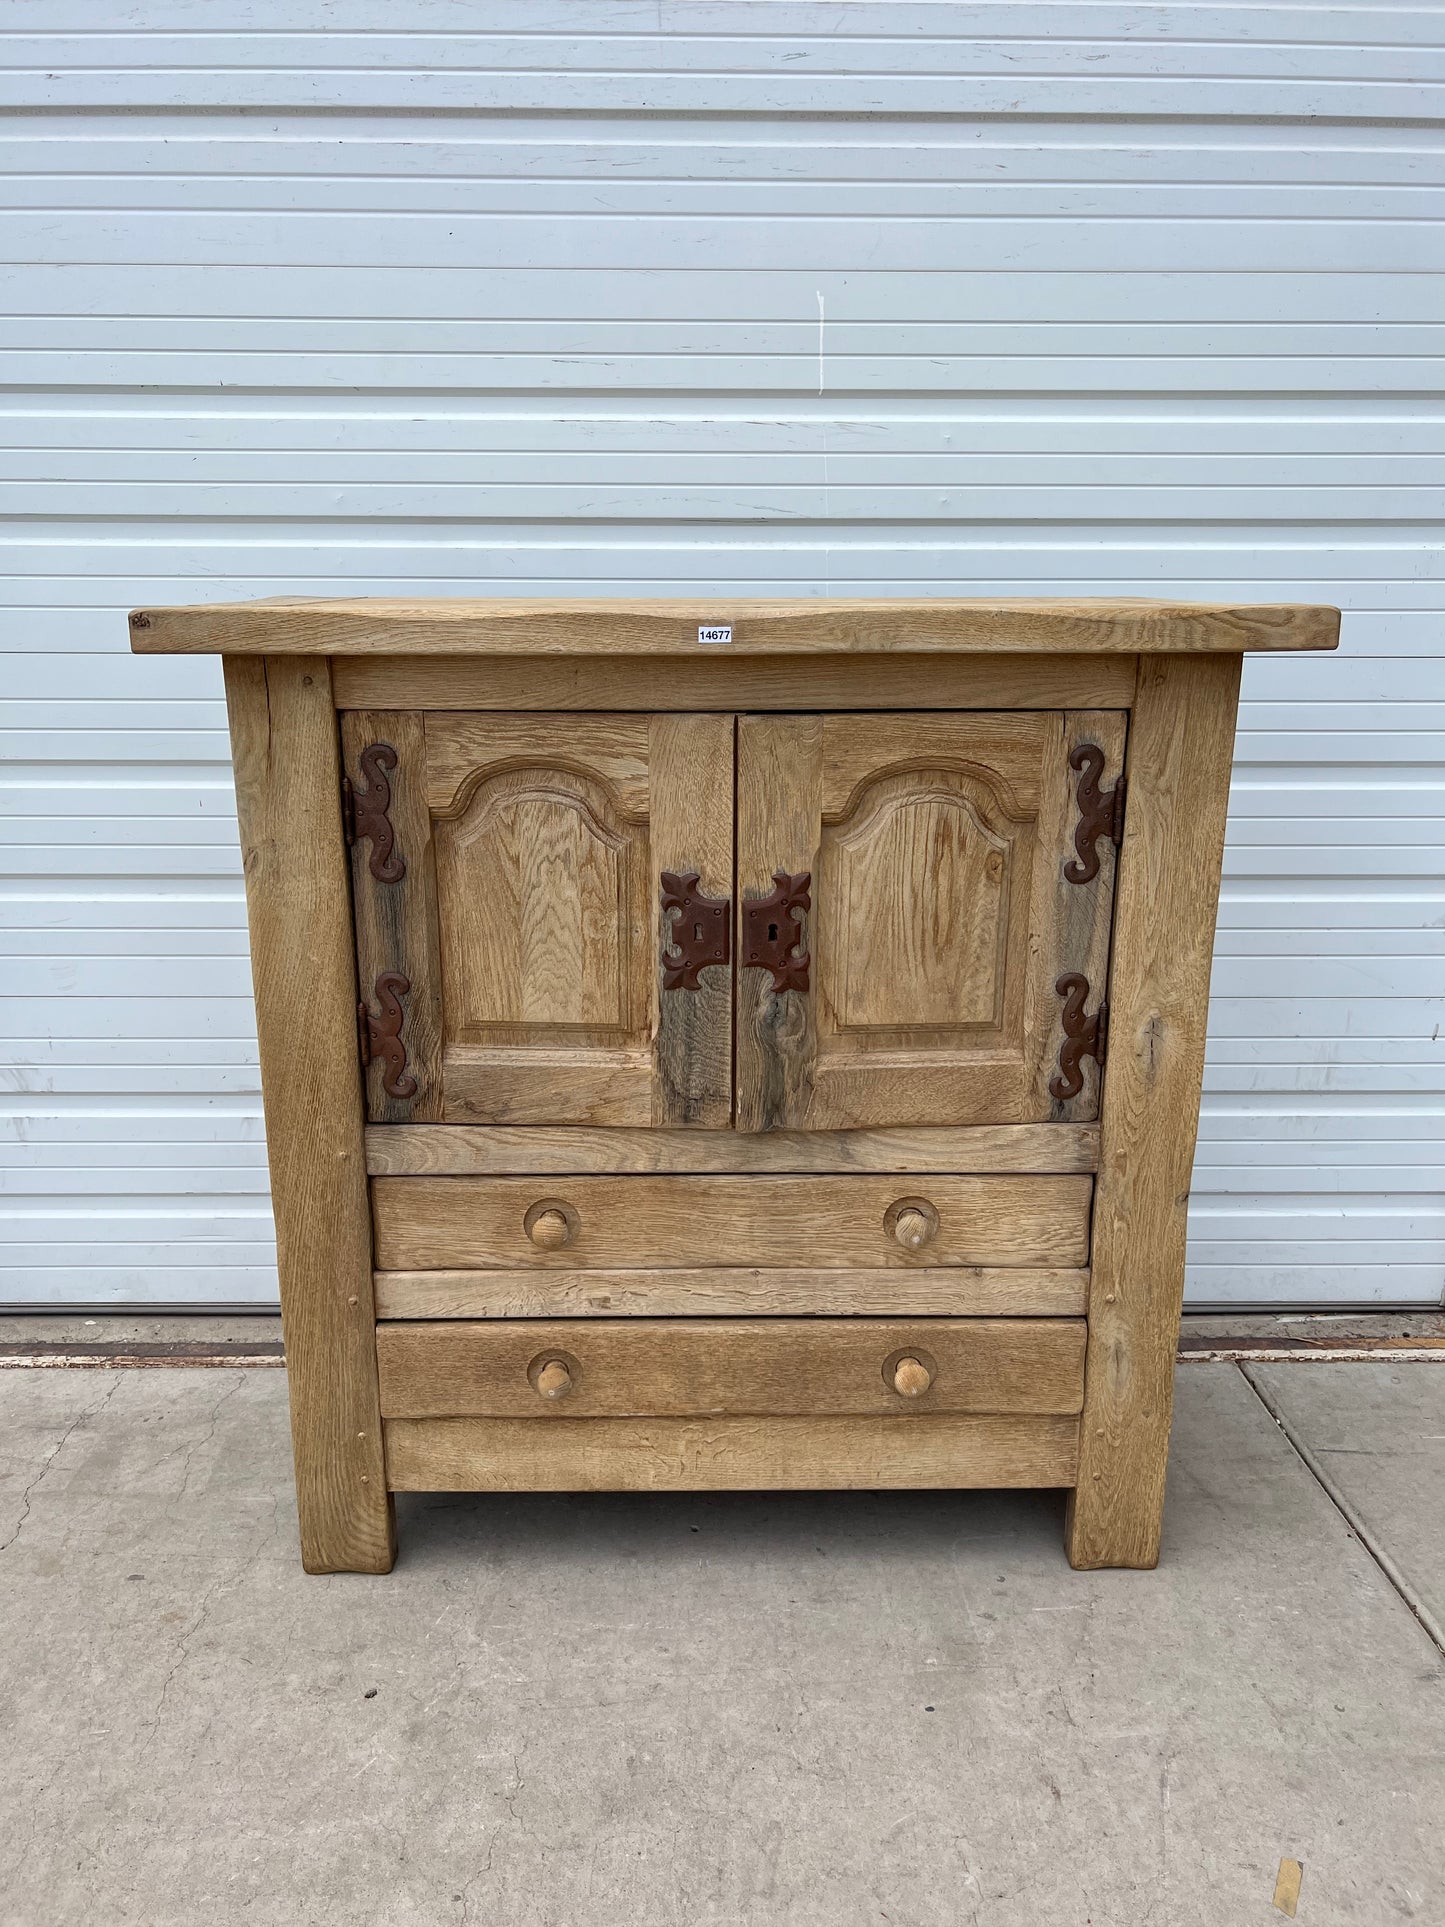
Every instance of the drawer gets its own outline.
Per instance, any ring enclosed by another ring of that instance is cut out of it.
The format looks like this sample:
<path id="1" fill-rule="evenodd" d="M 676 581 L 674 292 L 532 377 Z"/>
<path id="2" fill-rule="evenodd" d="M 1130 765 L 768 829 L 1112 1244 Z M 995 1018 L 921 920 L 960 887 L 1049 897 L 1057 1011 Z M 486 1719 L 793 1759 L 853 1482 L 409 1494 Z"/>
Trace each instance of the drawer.
<path id="1" fill-rule="evenodd" d="M 1072 1415 L 1082 1404 L 1085 1322 L 1065 1319 L 632 1320 L 393 1323 L 376 1328 L 382 1412 L 386 1419 L 486 1417 L 560 1419 L 656 1416 L 995 1414 Z"/>
<path id="2" fill-rule="evenodd" d="M 375 1179 L 372 1186 L 376 1266 L 381 1271 L 502 1268 L 567 1270 L 708 1267 L 812 1268 L 1077 1267 L 1087 1263 L 1092 1180 L 1086 1176 L 928 1175 L 479 1178 L 461 1177 Z"/>

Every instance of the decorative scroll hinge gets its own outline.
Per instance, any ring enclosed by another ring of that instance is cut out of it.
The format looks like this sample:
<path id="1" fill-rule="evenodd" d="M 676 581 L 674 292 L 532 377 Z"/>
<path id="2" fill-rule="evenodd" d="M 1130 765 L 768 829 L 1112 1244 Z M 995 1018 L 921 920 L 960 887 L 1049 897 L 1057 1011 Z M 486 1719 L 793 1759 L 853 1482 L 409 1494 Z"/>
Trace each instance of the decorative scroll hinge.
<path id="1" fill-rule="evenodd" d="M 802 917 L 811 907 L 811 872 L 794 875 L 777 869 L 773 874 L 775 889 L 766 897 L 754 900 L 744 899 L 742 906 L 742 967 L 762 967 L 772 972 L 774 990 L 780 992 L 791 989 L 806 993 L 809 988 L 810 952 L 799 949 Z"/>
<path id="2" fill-rule="evenodd" d="M 365 839 L 372 844 L 368 865 L 371 875 L 380 882 L 398 883 L 406 874 L 405 860 L 395 848 L 395 832 L 388 816 L 392 795 L 387 775 L 398 767 L 399 757 L 393 745 L 378 741 L 362 751 L 358 763 L 370 787 L 357 792 L 349 777 L 342 776 L 342 806 L 343 824 L 348 848 Z"/>
<path id="3" fill-rule="evenodd" d="M 1057 1071 L 1049 1086 L 1051 1096 L 1059 1103 L 1077 1097 L 1083 1088 L 1082 1060 L 1092 1056 L 1102 1072 L 1107 1051 L 1108 1005 L 1103 1001 L 1092 1016 L 1084 1016 L 1090 988 L 1087 978 L 1077 972 L 1061 975 L 1056 982 L 1056 993 L 1065 1000 L 1061 1021 L 1065 1040 L 1060 1049 Z"/>
<path id="4" fill-rule="evenodd" d="M 730 897 L 714 898 L 699 891 L 700 873 L 662 871 L 660 878 L 662 896 L 663 934 L 661 957 L 664 990 L 699 989 L 699 972 L 710 965 L 727 965 L 731 955 L 732 902 Z"/>
<path id="5" fill-rule="evenodd" d="M 1102 748 L 1087 742 L 1076 747 L 1069 759 L 1069 767 L 1081 775 L 1076 792 L 1079 818 L 1074 837 L 1076 856 L 1064 865 L 1063 873 L 1066 880 L 1079 885 L 1090 882 L 1098 875 L 1100 866 L 1097 843 L 1106 836 L 1117 848 L 1122 842 L 1127 778 L 1121 773 L 1110 791 L 1100 791 L 1099 782 L 1106 760 Z"/>
<path id="6" fill-rule="evenodd" d="M 405 1013 L 401 1000 L 411 989 L 409 979 L 400 972 L 390 971 L 378 975 L 373 992 L 381 1008 L 381 1016 L 374 1015 L 365 999 L 358 1004 L 360 1058 L 364 1070 L 377 1058 L 383 1063 L 383 1091 L 394 1099 L 405 1100 L 415 1096 L 418 1088 L 416 1078 L 407 1072 L 407 1053 L 403 1036 Z"/>

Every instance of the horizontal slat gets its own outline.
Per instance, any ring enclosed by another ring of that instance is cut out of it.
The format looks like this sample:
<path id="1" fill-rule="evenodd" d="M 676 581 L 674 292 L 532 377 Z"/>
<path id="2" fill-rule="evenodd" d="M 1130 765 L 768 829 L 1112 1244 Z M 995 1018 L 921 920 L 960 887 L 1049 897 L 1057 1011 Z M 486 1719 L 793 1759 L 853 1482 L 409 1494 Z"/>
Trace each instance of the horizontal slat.
<path id="1" fill-rule="evenodd" d="M 648 266 L 645 297 L 632 279 L 595 265 L 585 248 L 563 269 L 509 270 L 470 264 L 401 268 L 383 257 L 360 267 L 298 263 L 286 269 L 220 260 L 156 262 L 139 254 L 128 262 L 33 261 L 7 296 L 7 312 L 21 314 L 329 318 L 361 316 L 429 321 L 510 319 L 527 326 L 559 316 L 649 323 L 706 315 L 817 324 L 817 294 L 854 322 L 899 325 L 1053 321 L 1062 327 L 1075 323 L 1269 323 L 1315 327 L 1332 322 L 1440 325 L 1439 307 L 1429 278 L 1409 272 L 1386 276 L 1334 271 L 1293 271 L 1277 262 L 1261 273 L 1212 275 L 1145 262 L 1125 278 L 1064 270 L 1038 250 L 1028 267 L 1005 273 L 946 268 L 921 250 L 914 273 L 851 264 L 845 274 L 822 278 L 795 268 L 721 270 L 703 260 L 682 267 L 655 257 Z M 518 347 L 545 353 L 545 345 L 520 340 Z M 186 386 L 174 367 L 166 387 Z M 1193 379 L 1210 381 L 1208 368 L 1195 366 Z"/>
<path id="2" fill-rule="evenodd" d="M 1358 342 L 1314 358 L 1269 349 L 1236 355 L 1172 353 L 1165 339 L 1145 358 L 1117 342 L 1091 357 L 1051 342 L 1040 354 L 971 352 L 966 341 L 929 354 L 921 343 L 913 355 L 837 351 L 826 337 L 823 364 L 800 337 L 783 353 L 739 350 L 649 354 L 635 330 L 629 348 L 612 351 L 535 345 L 498 352 L 427 353 L 410 330 L 404 346 L 349 352 L 343 326 L 318 349 L 231 345 L 220 348 L 18 347 L 7 353 L 7 375 L 19 390 L 157 388 L 203 391 L 215 385 L 272 390 L 285 398 L 327 387 L 386 397 L 433 385 L 446 391 L 528 394 L 560 387 L 603 398 L 641 390 L 668 397 L 673 407 L 715 393 L 733 406 L 749 395 L 792 399 L 821 392 L 903 398 L 916 407 L 920 397 L 952 391 L 1109 399 L 1144 378 L 1156 392 L 1218 396 L 1223 400 L 1315 395 L 1322 386 L 1380 402 L 1438 388 L 1439 355 L 1385 356 Z"/>
<path id="3" fill-rule="evenodd" d="M 1049 1124 L 968 1128 L 888 1129 L 747 1134 L 730 1131 L 648 1129 L 524 1128 L 434 1125 L 370 1126 L 366 1133 L 367 1170 L 372 1176 L 577 1173 L 716 1172 L 969 1171 L 973 1173 L 1088 1173 L 1098 1168 L 1098 1126 Z"/>
<path id="4" fill-rule="evenodd" d="M 891 1417 L 603 1419 L 539 1424 L 530 1419 L 434 1419 L 385 1421 L 387 1481 L 393 1490 L 663 1490 L 1056 1487 L 1074 1484 L 1078 1459 L 1078 1420 L 1072 1417 L 926 1416 Z"/>
<path id="5" fill-rule="evenodd" d="M 1308 61 L 1313 46 L 1434 46 L 1437 37 L 1427 11 L 1382 1 L 1378 4 L 1238 4 L 1236 0 L 1188 0 L 1165 9 L 1131 0 L 1103 0 L 1090 8 L 1088 47 L 1109 40 L 1153 48 L 1175 42 L 1230 40 L 1246 51 L 1258 40 L 1273 49 L 1294 48 L 1296 60 Z M 972 46 L 980 36 L 1001 35 L 1025 46 L 1074 13 L 1069 0 L 1034 0 L 1023 11 L 1014 0 L 973 0 L 964 19 L 941 18 L 936 0 L 855 0 L 841 23 L 836 8 L 810 0 L 673 0 L 667 18 L 671 35 L 685 41 L 677 63 L 687 69 L 696 63 L 685 42 L 725 31 L 746 43 L 758 33 L 780 36 L 946 40 Z M 603 15 L 590 0 L 557 0 L 540 20 L 533 0 L 491 0 L 485 22 L 467 21 L 464 39 L 483 46 L 496 34 L 523 34 L 545 46 L 583 36 L 591 45 L 593 57 L 620 38 L 657 33 L 656 0 L 612 0 Z M 114 32 L 113 14 L 98 0 L 13 0 L 10 30 L 41 34 Z M 348 0 L 344 15 L 326 14 L 326 25 L 336 37 L 396 29 L 395 12 L 381 0 Z M 195 0 L 149 0 L 141 32 L 161 46 L 172 33 L 195 32 Z M 290 0 L 249 0 L 244 24 L 254 32 L 293 32 L 311 19 Z M 454 0 L 413 0 L 408 24 L 416 34 L 459 33 Z"/>
<path id="6" fill-rule="evenodd" d="M 119 72 L 163 64 L 221 69 L 280 61 L 304 71 L 408 65 L 418 72 L 544 70 L 562 57 L 577 74 L 618 69 L 684 75 L 747 71 L 791 73 L 800 59 L 823 78 L 838 74 L 903 75 L 968 71 L 1001 56 L 1023 73 L 1090 74 L 1103 55 L 1112 71 L 1194 77 L 1204 74 L 1287 77 L 1435 72 L 1439 67 L 1436 40 L 1415 10 L 1394 5 L 1325 7 L 1103 4 L 1081 17 L 1059 4 L 973 4 L 963 13 L 932 4 L 852 3 L 846 13 L 804 0 L 773 4 L 685 0 L 669 9 L 664 28 L 654 6 L 619 3 L 602 12 L 585 0 L 563 0 L 540 17 L 514 0 L 492 5 L 484 19 L 459 19 L 455 10 L 425 0 L 405 32 L 380 7 L 348 5 L 343 13 L 269 6 L 200 35 L 194 10 L 177 5 L 147 11 L 141 29 L 122 36 L 97 0 L 62 7 L 55 18 L 29 0 L 6 19 L 12 58 L 55 60 L 68 49 L 110 59 Z M 1049 37 L 1062 20 L 1080 29 L 1072 38 Z"/>
<path id="7" fill-rule="evenodd" d="M 518 168 L 516 150 L 492 150 L 502 164 L 485 173 L 474 158 L 471 174 L 420 176 L 388 169 L 375 175 L 286 171 L 260 182 L 215 167 L 220 157 L 193 144 L 172 175 L 156 177 L 130 168 L 75 178 L 49 165 L 59 143 L 30 146 L 34 171 L 9 169 L 7 202 L 15 210 L 139 216 L 169 213 L 182 197 L 189 212 L 233 211 L 274 219 L 323 213 L 380 217 L 408 214 L 578 219 L 590 198 L 604 214 L 646 221 L 686 214 L 699 218 L 838 219 L 838 184 L 814 156 L 822 179 L 802 179 L 802 166 L 753 179 L 741 168 L 723 179 L 655 172 L 624 149 L 597 148 L 600 163 L 630 170 L 608 182 L 604 198 L 593 181 L 556 171 L 527 173 Z M 920 221 L 1007 217 L 1020 223 L 1076 218 L 1084 223 L 1132 218 L 1281 220 L 1429 218 L 1432 183 L 1339 185 L 1303 181 L 1185 184 L 1066 180 L 1020 181 L 1000 171 L 990 178 L 986 156 L 975 148 L 956 179 L 940 180 L 881 172 L 878 178 L 853 178 L 847 192 L 847 216 Z M 690 169 L 691 145 L 670 157 Z"/>
<path id="8" fill-rule="evenodd" d="M 801 179 L 857 182 L 1130 182 L 1147 194 L 1177 184 L 1417 185 L 1439 180 L 1444 156 L 1415 129 L 1320 122 L 1306 129 L 1241 118 L 1206 124 L 1188 119 L 1127 128 L 1013 116 L 979 126 L 958 118 L 772 119 L 735 127 L 722 118 L 569 115 L 563 139 L 553 116 L 474 117 L 464 126 L 423 113 L 277 114 L 259 141 L 245 116 L 210 112 L 201 123 L 183 111 L 136 117 L 130 136 L 105 112 L 34 121 L 0 139 L 0 171 L 19 176 L 127 176 L 136 181 L 213 176 L 227 182 L 249 176 L 271 186 L 344 178 L 446 186 L 511 179 L 576 182 L 579 189 L 624 181 L 768 181 L 795 186 Z M 1438 28 L 1419 26 L 1429 16 L 1411 9 L 1390 38 L 1397 47 L 1415 33 L 1438 44 Z M 1344 12 L 1316 10 L 1320 41 L 1337 32 Z M 1284 39 L 1277 23 L 1302 17 L 1302 8 L 1276 13 L 1269 40 Z"/>
<path id="9" fill-rule="evenodd" d="M 377 1178 L 372 1185 L 376 1265 L 385 1271 L 460 1268 L 568 1270 L 644 1266 L 695 1267 L 700 1251 L 729 1266 L 887 1268 L 927 1265 L 1080 1266 L 1086 1261 L 1091 1180 L 1086 1177 L 880 1177 L 858 1172 L 847 1176 L 604 1178 Z M 885 1215 L 898 1198 L 926 1195 L 940 1214 L 937 1236 L 917 1252 L 904 1251 L 887 1229 Z M 573 1237 L 562 1249 L 546 1253 L 529 1242 L 523 1219 L 533 1203 L 561 1199 L 577 1218 Z"/>
<path id="10" fill-rule="evenodd" d="M 553 658 L 498 657 L 476 663 L 459 657 L 334 657 L 333 694 L 339 708 L 532 709 L 552 702 L 572 709 L 655 711 L 661 683 L 670 702 L 694 711 L 781 710 L 830 704 L 842 708 L 1008 707 L 1021 704 L 1118 709 L 1133 702 L 1137 659 L 1129 655 L 901 656 L 822 658 L 793 655 L 730 661 L 714 657 L 676 656 L 663 667 L 645 655 L 610 658 L 602 664 Z"/>
<path id="11" fill-rule="evenodd" d="M 1358 1308 L 1437 1307 L 1440 1302 L 1440 1265 L 1401 1262 L 1386 1246 L 1373 1262 L 1342 1264 L 1323 1259 L 1313 1264 L 1189 1264 L 1186 1275 L 1186 1301 L 1190 1308 Z"/>
<path id="12" fill-rule="evenodd" d="M 519 1271 L 385 1271 L 374 1274 L 377 1316 L 396 1319 L 600 1317 L 633 1316 L 850 1316 L 871 1315 L 1061 1317 L 1082 1316 L 1087 1308 L 1088 1274 L 1084 1269 L 954 1268 L 909 1271 L 730 1268 L 535 1273 Z"/>
<path id="13" fill-rule="evenodd" d="M 179 1018 L 189 1036 L 198 1040 L 249 1040 L 255 1038 L 254 1010 L 250 995 L 208 995 L 195 988 L 177 1007 L 177 999 L 72 996 L 65 999 L 66 1030 L 73 1036 L 101 1039 L 120 1037 L 143 1040 L 162 1040 L 175 1034 Z M 49 1006 L 47 998 L 6 1000 L 0 1004 L 0 1042 L 33 1037 Z"/>
<path id="14" fill-rule="evenodd" d="M 67 1102 L 85 1107 L 124 1099 L 117 1109 L 143 1111 L 147 1104 L 173 1108 L 170 1100 L 203 1098 L 216 1106 L 257 1103 L 260 1089 L 254 1038 L 231 1040 L 116 1040 L 105 1038 L 16 1039 L 0 1043 L 0 1062 L 5 1065 L 7 1083 L 17 1102 L 45 1098 L 47 1106 Z M 153 1065 L 152 1056 L 170 1060 Z"/>
<path id="15" fill-rule="evenodd" d="M 647 218 L 602 209 L 559 215 L 527 215 L 205 210 L 16 210 L 0 213 L 0 244 L 8 257 L 51 263 L 227 263 L 239 265 L 359 267 L 384 258 L 394 267 L 470 267 L 484 245 L 494 272 L 562 270 L 583 257 L 591 268 L 624 272 L 706 263 L 710 270 L 846 273 L 865 250 L 873 272 L 915 270 L 930 263 L 940 271 L 1007 272 L 1047 263 L 1054 272 L 1329 272 L 1347 243 L 1354 272 L 1389 274 L 1438 270 L 1445 261 L 1445 234 L 1429 221 L 1407 218 L 1321 221 L 1260 218 L 1243 222 L 1202 213 L 1197 219 L 1043 216 L 1021 221 L 925 216 L 894 223 L 838 206 L 829 218 L 783 215 L 763 220 L 730 219 L 705 212 Z M 0 70 L 0 105 L 13 103 L 16 92 Z M 1435 90 L 1435 107 L 1445 119 L 1444 85 Z"/>
<path id="16" fill-rule="evenodd" d="M 1235 400 L 1190 396 L 1052 397 L 1044 410 L 1034 396 L 935 392 L 926 402 L 810 392 L 764 412 L 715 395 L 660 412 L 649 396 L 459 395 L 445 403 L 423 390 L 370 398 L 322 391 L 303 396 L 158 391 L 78 397 L 66 393 L 0 396 L 2 472 L 52 479 L 292 481 L 469 481 L 509 473 L 529 481 L 634 479 L 664 486 L 696 476 L 699 432 L 706 426 L 708 473 L 732 481 L 745 464 L 793 482 L 829 476 L 912 481 L 952 473 L 1009 483 L 1100 478 L 1124 484 L 1146 472 L 1209 483 L 1320 481 L 1354 464 L 1353 480 L 1411 480 L 1436 466 L 1445 443 L 1445 404 L 1422 396 L 1408 409 L 1360 394 Z M 1009 320 L 943 324 L 831 322 L 827 334 L 904 352 L 1041 357 L 1049 380 L 1070 361 L 1127 354 L 1272 358 L 1283 344 L 1278 322 L 1068 322 L 1019 316 Z M 256 347 L 276 356 L 291 342 L 310 357 L 343 341 L 358 350 L 402 354 L 427 341 L 427 355 L 493 341 L 500 354 L 513 351 L 519 321 L 315 320 L 236 315 L 166 322 L 187 353 L 256 336 Z M 682 318 L 672 322 L 598 321 L 559 315 L 545 323 L 557 353 L 636 352 L 642 326 L 652 353 L 817 352 L 817 317 L 778 322 Z M 1318 356 L 1418 356 L 1445 352 L 1445 327 L 1340 322 L 1289 327 L 1289 345 Z M 27 327 L 49 348 L 84 329 L 109 350 L 133 333 L 136 347 L 154 346 L 158 321 L 150 317 L 39 315 Z M 72 628 L 96 616 L 66 608 L 36 613 L 36 631 Z M 0 321 L 6 346 L 26 347 L 19 323 Z"/>
<path id="17" fill-rule="evenodd" d="M 886 476 L 848 474 L 794 483 L 753 470 L 752 477 L 699 474 L 697 466 L 678 478 L 516 480 L 496 471 L 483 479 L 405 482 L 388 479 L 247 482 L 0 479 L 0 515 L 97 519 L 209 515 L 219 521 L 265 518 L 445 521 L 449 519 L 512 520 L 520 514 L 604 523 L 632 519 L 642 485 L 664 494 L 669 518 L 681 525 L 735 521 L 775 523 L 829 519 L 842 526 L 898 519 L 918 525 L 993 520 L 1118 522 L 1267 518 L 1279 513 L 1286 490 L 1292 519 L 1394 524 L 1431 518 L 1439 498 L 1440 478 L 1422 461 L 1419 475 L 1379 480 L 1317 472 L 1310 482 L 1221 483 L 1138 476 L 1127 482 L 1043 480 L 1018 484 L 956 474 L 889 481 Z M 1445 356 L 1430 377 L 1445 381 Z"/>
<path id="18" fill-rule="evenodd" d="M 232 1309 L 272 1312 L 278 1310 L 278 1283 L 274 1262 L 250 1265 L 243 1260 L 176 1264 L 161 1270 L 142 1261 L 132 1263 L 103 1245 L 77 1262 L 43 1262 L 7 1274 L 4 1304 L 18 1310 L 56 1310 L 74 1307 L 122 1310 L 142 1305 L 152 1312 L 194 1310 L 198 1304 L 217 1311 Z"/>
<path id="19" fill-rule="evenodd" d="M 49 603 L 61 582 L 76 600 L 164 606 L 195 590 L 199 550 L 211 566 L 206 581 L 216 601 L 247 597 L 262 577 L 283 596 L 415 598 L 613 598 L 630 596 L 640 581 L 684 615 L 706 597 L 705 617 L 741 596 L 830 601 L 829 557 L 846 582 L 849 599 L 1013 598 L 1022 590 L 1030 599 L 1101 598 L 1122 579 L 1143 598 L 1219 605 L 1223 592 L 1244 580 L 1256 605 L 1308 604 L 1323 580 L 1349 590 L 1343 600 L 1379 602 L 1405 610 L 1437 607 L 1444 568 L 1429 523 L 1402 524 L 1385 537 L 1369 526 L 1276 521 L 1263 541 L 1256 522 L 1222 523 L 1208 533 L 1165 521 L 1137 522 L 1123 534 L 1111 523 L 1073 522 L 1061 528 L 982 524 L 955 531 L 912 522 L 835 530 L 825 521 L 724 525 L 698 533 L 681 553 L 663 501 L 651 519 L 581 528 L 520 519 L 504 526 L 374 523 L 357 530 L 347 523 L 258 521 L 241 530 L 174 518 L 160 525 L 120 517 L 89 533 L 60 519 L 13 527 L 0 542 L 0 580 L 12 605 Z M 1265 678 L 1253 693 L 1285 699 Z M 1315 698 L 1331 700 L 1327 683 Z"/>

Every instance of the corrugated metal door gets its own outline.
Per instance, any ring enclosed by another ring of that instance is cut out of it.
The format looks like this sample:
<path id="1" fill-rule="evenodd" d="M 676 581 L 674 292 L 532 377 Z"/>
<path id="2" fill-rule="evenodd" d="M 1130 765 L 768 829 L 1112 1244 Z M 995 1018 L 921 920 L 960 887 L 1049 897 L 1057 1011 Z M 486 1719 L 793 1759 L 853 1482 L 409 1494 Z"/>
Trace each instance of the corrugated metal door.
<path id="1" fill-rule="evenodd" d="M 1433 1303 L 1441 1294 L 1442 760 L 1445 678 L 1439 618 L 1441 11 L 1385 5 L 810 4 L 249 0 L 218 13 L 198 0 L 11 0 L 3 40 L 6 307 L 4 803 L 5 1296 L 15 1302 L 265 1303 L 274 1291 L 242 908 L 218 665 L 127 656 L 128 604 L 276 593 L 1105 593 L 1336 599 L 1349 610 L 1340 657 L 1249 665 L 1219 949 L 1190 1272 L 1194 1302 Z"/>

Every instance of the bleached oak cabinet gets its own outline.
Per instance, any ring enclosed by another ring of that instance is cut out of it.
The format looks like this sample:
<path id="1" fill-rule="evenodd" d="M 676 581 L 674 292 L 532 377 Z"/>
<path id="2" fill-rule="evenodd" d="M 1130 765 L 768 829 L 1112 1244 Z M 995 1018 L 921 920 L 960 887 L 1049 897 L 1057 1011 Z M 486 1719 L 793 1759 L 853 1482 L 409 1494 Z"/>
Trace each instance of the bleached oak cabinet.
<path id="1" fill-rule="evenodd" d="M 1212 941 L 1242 652 L 1334 647 L 1335 610 L 1120 602 L 274 602 L 136 612 L 136 650 L 222 653 L 235 758 L 306 1567 L 382 1571 L 392 1564 L 394 1490 L 1050 1486 L 1069 1490 L 1067 1549 L 1075 1566 L 1151 1566 L 1158 1551 Z"/>

